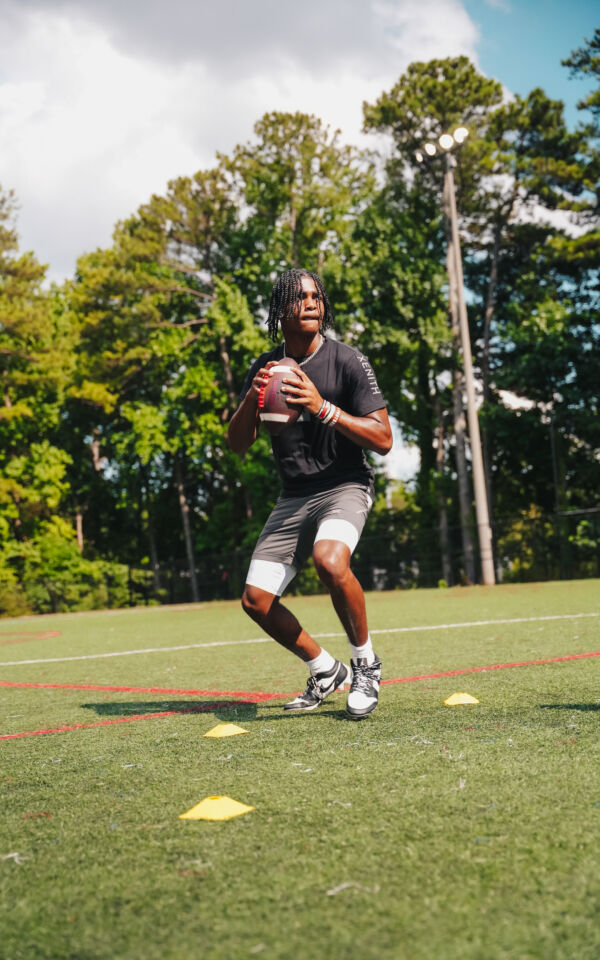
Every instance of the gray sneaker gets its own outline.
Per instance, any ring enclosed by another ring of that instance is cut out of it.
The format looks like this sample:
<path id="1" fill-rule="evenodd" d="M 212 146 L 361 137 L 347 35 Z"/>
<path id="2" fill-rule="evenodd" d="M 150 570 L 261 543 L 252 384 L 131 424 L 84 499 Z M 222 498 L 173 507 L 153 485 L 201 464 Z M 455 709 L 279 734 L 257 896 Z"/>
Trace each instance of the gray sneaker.
<path id="1" fill-rule="evenodd" d="M 367 665 L 366 657 L 351 661 L 353 677 L 347 704 L 347 713 L 352 719 L 359 720 L 369 715 L 377 707 L 382 664 L 377 657 L 371 665 Z"/>
<path id="2" fill-rule="evenodd" d="M 328 672 L 310 676 L 304 693 L 284 705 L 284 711 L 305 712 L 316 709 L 327 696 L 337 690 L 349 685 L 351 673 L 350 668 L 340 661 L 336 660 L 332 669 Z"/>

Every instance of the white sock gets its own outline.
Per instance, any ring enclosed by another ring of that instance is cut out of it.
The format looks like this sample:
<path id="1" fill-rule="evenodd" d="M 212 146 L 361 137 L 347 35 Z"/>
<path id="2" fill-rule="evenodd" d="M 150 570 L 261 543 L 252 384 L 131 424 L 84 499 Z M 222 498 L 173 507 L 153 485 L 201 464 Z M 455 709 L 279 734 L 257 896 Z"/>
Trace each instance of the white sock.
<path id="1" fill-rule="evenodd" d="M 322 648 L 320 654 L 315 658 L 307 662 L 312 676 L 314 676 L 318 674 L 325 673 L 333 669 L 336 660 L 325 650 Z"/>
<path id="2" fill-rule="evenodd" d="M 356 661 L 367 658 L 367 665 L 371 665 L 376 659 L 373 649 L 370 635 L 368 635 L 366 642 L 360 646 L 356 646 L 349 642 L 352 660 Z"/>

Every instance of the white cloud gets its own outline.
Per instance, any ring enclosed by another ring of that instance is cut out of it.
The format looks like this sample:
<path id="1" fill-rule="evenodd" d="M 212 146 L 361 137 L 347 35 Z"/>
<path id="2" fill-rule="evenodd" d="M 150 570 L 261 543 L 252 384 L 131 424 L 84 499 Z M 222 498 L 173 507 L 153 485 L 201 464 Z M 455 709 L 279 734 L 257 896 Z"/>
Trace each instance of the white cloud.
<path id="1" fill-rule="evenodd" d="M 128 0 L 124 3 L 120 0 L 2 0 L 4 7 L 17 17 L 17 10 L 37 14 L 55 11 L 80 20 L 84 18 L 100 27 L 119 50 L 157 62 L 176 64 L 202 62 L 231 79 L 261 71 L 301 65 L 322 75 L 336 72 L 340 62 L 362 62 L 370 58 L 376 63 L 393 56 L 377 18 L 372 15 L 372 0 L 303 0 L 302 4 L 281 0 L 225 0 L 198 2 L 187 0 Z M 388 7 L 412 6 L 412 0 L 392 0 Z M 433 4 L 434 0 L 425 0 L 425 6 Z"/>
<path id="2" fill-rule="evenodd" d="M 411 60 L 465 53 L 476 61 L 477 32 L 458 0 L 351 0 L 305 0 L 304 5 L 240 0 L 192 4 L 187 0 L 133 0 L 124 4 L 111 0 L 0 0 L 3 29 L 0 39 L 0 184 L 16 192 L 21 204 L 19 227 L 23 248 L 32 248 L 57 280 L 72 273 L 78 254 L 109 243 L 114 223 L 132 213 L 154 192 L 163 192 L 168 180 L 212 165 L 216 151 L 226 152 L 251 137 L 253 124 L 269 109 L 314 112 L 352 142 L 359 142 L 363 100 L 373 100 L 392 85 Z"/>
<path id="3" fill-rule="evenodd" d="M 475 53 L 479 32 L 459 0 L 405 0 L 378 0 L 374 4 L 374 9 L 391 44 L 397 51 L 404 66 L 414 60 L 424 61 L 467 53 L 475 60 Z"/>

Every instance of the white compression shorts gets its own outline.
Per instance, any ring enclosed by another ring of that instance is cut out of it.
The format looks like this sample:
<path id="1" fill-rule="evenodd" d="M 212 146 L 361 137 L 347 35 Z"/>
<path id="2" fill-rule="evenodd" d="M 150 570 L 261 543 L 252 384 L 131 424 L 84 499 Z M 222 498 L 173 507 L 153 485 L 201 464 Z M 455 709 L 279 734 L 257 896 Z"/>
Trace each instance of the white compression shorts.
<path id="1" fill-rule="evenodd" d="M 311 554 L 314 544 L 323 540 L 333 540 L 345 543 L 352 554 L 356 547 L 372 504 L 370 493 L 366 487 L 357 483 L 346 483 L 334 489 L 303 497 L 281 497 L 277 502 L 260 536 L 253 554 L 246 580 L 247 585 L 255 586 L 280 597 L 293 578 Z"/>

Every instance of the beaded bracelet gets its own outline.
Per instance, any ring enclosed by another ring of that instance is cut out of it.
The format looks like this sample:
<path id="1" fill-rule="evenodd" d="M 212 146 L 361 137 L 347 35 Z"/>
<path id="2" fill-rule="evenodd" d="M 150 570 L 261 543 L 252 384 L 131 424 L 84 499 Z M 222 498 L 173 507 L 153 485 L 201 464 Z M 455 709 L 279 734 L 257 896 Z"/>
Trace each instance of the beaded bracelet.
<path id="1" fill-rule="evenodd" d="M 342 412 L 340 408 L 326 400 L 323 400 L 321 407 L 316 415 L 317 417 L 324 425 L 335 426 L 340 418 Z"/>

